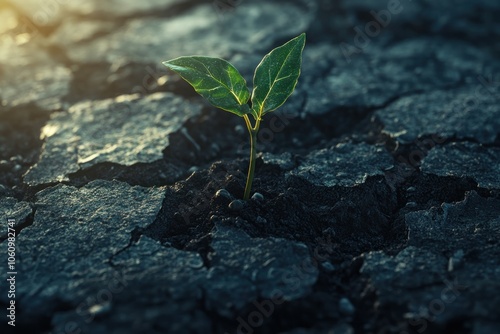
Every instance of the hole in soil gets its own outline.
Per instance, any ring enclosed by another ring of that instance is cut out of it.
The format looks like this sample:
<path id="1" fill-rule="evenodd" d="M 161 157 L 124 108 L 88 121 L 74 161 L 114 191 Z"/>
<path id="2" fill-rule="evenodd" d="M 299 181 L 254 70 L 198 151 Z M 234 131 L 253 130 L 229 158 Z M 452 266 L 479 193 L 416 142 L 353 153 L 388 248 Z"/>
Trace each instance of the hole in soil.
<path id="1" fill-rule="evenodd" d="M 331 138 L 340 136 L 355 129 L 358 124 L 359 124 L 373 112 L 374 108 L 366 108 L 347 107 L 343 108 L 338 108 L 330 111 L 326 114 L 319 116 L 315 116 L 311 117 L 314 124 L 323 134 L 325 136 Z"/>
<path id="2" fill-rule="evenodd" d="M 169 145 L 163 152 L 166 161 L 176 164 L 191 166 L 200 166 L 214 161 L 223 157 L 228 159 L 237 156 L 239 147 L 245 146 L 248 141 L 248 135 L 242 119 L 224 111 L 211 108 L 205 108 L 200 116 L 191 119 L 186 122 L 181 130 L 169 135 Z"/>
<path id="3" fill-rule="evenodd" d="M 439 206 L 443 203 L 450 203 L 463 201 L 465 197 L 465 193 L 472 190 L 477 190 L 477 183 L 470 178 L 448 177 L 437 176 L 418 172 L 409 177 L 398 189 L 398 202 L 401 207 L 412 201 L 415 205 L 411 210 L 418 210 L 427 209 L 434 206 Z"/>
<path id="4" fill-rule="evenodd" d="M 154 223 L 146 229 L 145 235 L 154 239 L 169 243 L 176 248 L 194 250 L 205 253 L 210 243 L 210 233 L 216 221 L 235 225 L 253 237 L 277 237 L 304 242 L 312 248 L 323 247 L 329 254 L 330 260 L 337 262 L 356 256 L 365 251 L 381 249 L 390 245 L 403 243 L 404 234 L 401 230 L 404 226 L 394 227 L 392 218 L 397 207 L 396 197 L 381 177 L 371 178 L 364 184 L 349 188 L 336 187 L 332 188 L 318 187 L 300 178 L 288 177 L 276 166 L 257 165 L 257 177 L 253 189 L 263 194 L 266 200 L 260 202 L 252 200 L 246 202 L 242 210 L 234 212 L 228 206 L 232 199 L 225 199 L 214 196 L 218 189 L 226 188 L 235 198 L 241 198 L 245 180 L 246 161 L 239 160 L 234 162 L 216 162 L 208 171 L 196 172 L 187 179 L 168 188 L 162 207 Z"/>
<path id="5" fill-rule="evenodd" d="M 5 109 L 0 113 L 0 117 L 2 121 L 0 124 L 0 193 L 9 196 L 13 196 L 19 199 L 23 198 L 25 189 L 23 188 L 22 176 L 38 159 L 43 142 L 40 138 L 41 129 L 49 119 L 51 111 L 43 110 L 31 104 L 22 106 Z"/>

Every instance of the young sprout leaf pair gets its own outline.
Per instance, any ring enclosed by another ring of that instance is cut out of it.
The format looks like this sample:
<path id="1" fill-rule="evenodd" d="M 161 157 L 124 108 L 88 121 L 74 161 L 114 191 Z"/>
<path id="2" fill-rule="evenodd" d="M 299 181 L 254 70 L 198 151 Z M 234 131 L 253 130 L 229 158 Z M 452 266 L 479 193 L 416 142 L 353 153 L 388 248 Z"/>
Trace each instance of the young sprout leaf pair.
<path id="1" fill-rule="evenodd" d="M 249 198 L 254 175 L 256 155 L 256 139 L 262 117 L 266 114 L 279 108 L 288 98 L 294 90 L 299 78 L 302 59 L 302 52 L 305 45 L 305 32 L 281 46 L 276 48 L 264 57 L 255 70 L 253 81 L 253 89 L 251 97 L 245 80 L 235 67 L 224 59 L 200 56 L 186 56 L 163 62 L 168 68 L 177 73 L 193 87 L 195 91 L 208 100 L 213 106 L 232 113 L 244 118 L 247 127 L 250 134 L 251 146 L 250 162 L 244 196 L 245 200 Z M 255 121 L 254 126 L 247 115 L 252 114 Z M 248 104 L 251 99 L 251 106 Z"/>

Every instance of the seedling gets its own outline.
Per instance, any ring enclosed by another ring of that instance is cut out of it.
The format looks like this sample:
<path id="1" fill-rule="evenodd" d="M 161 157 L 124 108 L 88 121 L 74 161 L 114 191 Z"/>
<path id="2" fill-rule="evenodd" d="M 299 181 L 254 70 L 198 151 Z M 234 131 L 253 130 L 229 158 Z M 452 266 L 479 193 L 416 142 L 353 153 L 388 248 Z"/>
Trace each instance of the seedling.
<path id="1" fill-rule="evenodd" d="M 245 80 L 235 67 L 225 60 L 218 58 L 199 56 L 186 56 L 163 62 L 168 68 L 177 73 L 193 87 L 195 91 L 205 98 L 214 106 L 242 117 L 245 122 L 250 135 L 250 159 L 244 197 L 245 201 L 249 199 L 255 170 L 257 136 L 262 118 L 266 114 L 275 110 L 285 103 L 294 90 L 299 78 L 302 59 L 302 52 L 305 45 L 305 32 L 281 46 L 276 48 L 265 56 L 255 70 L 253 80 L 253 90 L 251 96 Z M 248 114 L 253 115 L 254 121 L 253 125 Z"/>

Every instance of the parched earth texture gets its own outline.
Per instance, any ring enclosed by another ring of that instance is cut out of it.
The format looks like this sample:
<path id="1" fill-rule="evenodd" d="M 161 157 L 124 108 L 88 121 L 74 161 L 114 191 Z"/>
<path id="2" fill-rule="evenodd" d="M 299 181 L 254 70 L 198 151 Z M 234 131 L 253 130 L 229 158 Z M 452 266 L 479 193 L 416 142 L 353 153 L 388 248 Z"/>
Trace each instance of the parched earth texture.
<path id="1" fill-rule="evenodd" d="M 500 333 L 500 5 L 499 1 L 363 0 L 215 1 L 148 0 L 134 1 L 13 0 L 0 3 L 0 187 L 1 333 L 305 333 L 349 334 L 354 333 Z M 181 79 L 161 66 L 161 61 L 185 55 L 198 54 L 224 58 L 236 65 L 251 86 L 254 69 L 266 52 L 305 31 L 307 35 L 302 71 L 295 93 L 279 111 L 267 115 L 260 132 L 254 191 L 260 194 L 241 202 L 248 162 L 248 136 L 242 119 L 209 106 Z M 5 313 L 10 301 L 7 295 L 7 219 L 14 219 L 16 235 L 16 327 L 8 326 Z"/>

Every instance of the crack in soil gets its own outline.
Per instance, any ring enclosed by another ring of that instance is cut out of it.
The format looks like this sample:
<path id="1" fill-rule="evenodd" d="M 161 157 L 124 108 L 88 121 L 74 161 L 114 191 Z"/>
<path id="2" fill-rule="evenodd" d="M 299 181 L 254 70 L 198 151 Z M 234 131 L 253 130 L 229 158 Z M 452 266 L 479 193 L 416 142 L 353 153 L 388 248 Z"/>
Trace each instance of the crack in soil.
<path id="1" fill-rule="evenodd" d="M 138 227 L 136 226 L 130 233 L 130 239 L 127 245 L 110 256 L 110 257 L 107 262 L 110 266 L 114 268 L 118 266 L 112 262 L 114 258 L 131 247 L 133 245 L 137 243 L 142 235 L 144 234 L 144 228 Z"/>
<path id="2" fill-rule="evenodd" d="M 116 180 L 127 183 L 132 186 L 152 187 L 159 186 L 170 185 L 186 176 L 187 173 L 184 166 L 178 166 L 168 163 L 163 160 L 159 160 L 151 163 L 137 163 L 130 166 L 126 166 L 115 163 L 107 162 L 98 163 L 90 167 L 82 169 L 74 173 L 68 174 L 69 180 L 68 184 L 75 187 L 80 188 L 95 180 Z"/>

